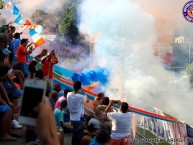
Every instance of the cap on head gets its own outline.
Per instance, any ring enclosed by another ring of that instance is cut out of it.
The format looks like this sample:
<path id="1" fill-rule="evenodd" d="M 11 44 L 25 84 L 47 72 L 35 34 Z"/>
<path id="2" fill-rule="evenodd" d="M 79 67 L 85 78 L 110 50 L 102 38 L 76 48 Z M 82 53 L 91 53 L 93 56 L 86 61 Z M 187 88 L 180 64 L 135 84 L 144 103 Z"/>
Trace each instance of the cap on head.
<path id="1" fill-rule="evenodd" d="M 60 85 L 61 84 L 57 83 L 53 86 L 56 88 L 60 86 Z"/>
<path id="2" fill-rule="evenodd" d="M 100 127 L 100 123 L 97 119 L 93 118 L 91 118 L 88 123 L 88 126 L 93 126 L 93 128 L 98 129 Z"/>

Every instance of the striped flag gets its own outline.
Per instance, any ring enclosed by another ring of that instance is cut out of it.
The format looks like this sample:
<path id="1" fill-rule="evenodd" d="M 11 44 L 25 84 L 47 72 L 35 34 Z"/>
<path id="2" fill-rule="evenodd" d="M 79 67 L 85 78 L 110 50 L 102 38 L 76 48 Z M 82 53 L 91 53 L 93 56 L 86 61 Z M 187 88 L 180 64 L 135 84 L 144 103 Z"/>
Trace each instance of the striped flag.
<path id="1" fill-rule="evenodd" d="M 14 23 L 16 23 L 22 25 L 30 26 L 31 24 L 32 23 L 28 20 L 24 21 L 21 16 L 21 14 L 15 19 Z"/>
<path id="2" fill-rule="evenodd" d="M 14 9 L 10 11 L 15 15 L 19 15 L 20 13 L 19 9 L 14 5 L 13 8 Z"/>
<path id="3" fill-rule="evenodd" d="M 43 30 L 44 29 L 43 26 L 34 24 L 32 24 L 30 29 L 34 29 L 35 31 L 36 32 L 38 33 L 36 34 L 40 34 Z"/>
<path id="4" fill-rule="evenodd" d="M 38 47 L 44 43 L 45 43 L 45 41 L 42 37 L 41 38 L 39 34 L 37 34 L 37 32 L 33 29 L 32 28 L 29 32 L 30 36 L 31 36 L 34 43 L 35 47 Z"/>
<path id="5" fill-rule="evenodd" d="M 15 20 L 14 23 L 20 24 L 23 25 L 24 23 L 23 19 L 22 18 L 20 14 Z"/>
<path id="6" fill-rule="evenodd" d="M 31 24 L 32 23 L 28 20 L 26 20 L 24 24 L 25 25 L 30 26 Z"/>

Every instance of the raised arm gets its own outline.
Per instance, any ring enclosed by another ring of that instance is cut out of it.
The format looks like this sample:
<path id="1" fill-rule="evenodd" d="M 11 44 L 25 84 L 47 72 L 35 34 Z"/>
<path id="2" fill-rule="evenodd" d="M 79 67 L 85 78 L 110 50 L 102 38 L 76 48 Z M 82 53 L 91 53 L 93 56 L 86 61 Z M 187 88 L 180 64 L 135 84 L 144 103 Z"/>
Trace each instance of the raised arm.
<path id="1" fill-rule="evenodd" d="M 104 115 L 107 119 L 107 114 L 111 109 L 111 108 L 114 104 L 114 100 L 111 100 L 109 104 L 106 108 L 103 114 L 104 114 Z"/>
<path id="2" fill-rule="evenodd" d="M 81 90 L 83 94 L 86 98 L 86 103 L 90 102 L 89 101 L 89 98 L 88 97 L 84 91 L 84 89 L 82 87 Z"/>

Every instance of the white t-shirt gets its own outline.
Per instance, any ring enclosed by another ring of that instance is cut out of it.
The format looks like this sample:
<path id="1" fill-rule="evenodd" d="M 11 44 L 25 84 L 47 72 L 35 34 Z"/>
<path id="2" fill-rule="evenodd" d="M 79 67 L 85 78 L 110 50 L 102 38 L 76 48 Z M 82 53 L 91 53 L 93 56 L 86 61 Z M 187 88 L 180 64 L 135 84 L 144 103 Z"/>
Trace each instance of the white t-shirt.
<path id="1" fill-rule="evenodd" d="M 74 94 L 74 92 L 69 92 L 67 95 L 68 108 L 70 113 L 70 120 L 73 121 L 80 121 L 81 116 L 84 114 L 84 104 L 86 101 L 86 97 L 80 94 Z"/>
<path id="2" fill-rule="evenodd" d="M 117 140 L 121 139 L 129 135 L 131 135 L 131 131 L 132 117 L 132 113 L 129 112 L 125 113 L 117 112 L 119 113 L 115 112 L 108 112 L 107 114 L 108 118 L 112 121 L 112 131 L 111 138 Z"/>

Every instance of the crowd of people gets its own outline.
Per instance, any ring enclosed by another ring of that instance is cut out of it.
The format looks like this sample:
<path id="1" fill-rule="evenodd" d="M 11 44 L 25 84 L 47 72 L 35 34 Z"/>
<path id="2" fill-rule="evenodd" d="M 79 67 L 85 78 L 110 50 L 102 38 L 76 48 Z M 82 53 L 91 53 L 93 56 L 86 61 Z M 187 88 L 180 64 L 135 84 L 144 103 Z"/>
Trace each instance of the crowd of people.
<path id="1" fill-rule="evenodd" d="M 80 81 L 73 82 L 73 90 L 64 87 L 63 93 L 60 83 L 53 84 L 53 65 L 58 63 L 58 59 L 53 49 L 50 53 L 45 49 L 41 50 L 40 54 L 36 55 L 33 60 L 28 60 L 28 56 L 34 51 L 33 43 L 29 43 L 28 39 L 26 38 L 21 39 L 22 33 L 16 32 L 15 26 L 10 25 L 3 25 L 0 29 L 0 141 L 16 141 L 18 136 L 13 133 L 12 129 L 20 129 L 24 127 L 18 121 L 18 114 L 20 107 L 20 101 L 23 93 L 24 81 L 27 79 L 39 79 L 47 81 L 46 97 L 44 99 L 35 109 L 38 113 L 37 123 L 36 127 L 26 126 L 26 141 L 36 144 L 47 145 L 64 145 L 65 143 L 64 137 L 66 133 L 72 134 L 72 138 L 71 145 L 130 145 L 129 139 L 131 138 L 131 129 L 132 115 L 129 111 L 129 105 L 125 102 L 110 100 L 106 97 L 104 92 L 99 92 L 94 100 L 90 103 L 93 113 L 89 115 L 85 113 L 84 105 L 90 101 L 83 88 Z M 2 51 L 6 49 L 10 51 L 9 56 Z M 120 110 L 115 107 L 115 105 L 120 106 Z"/>

